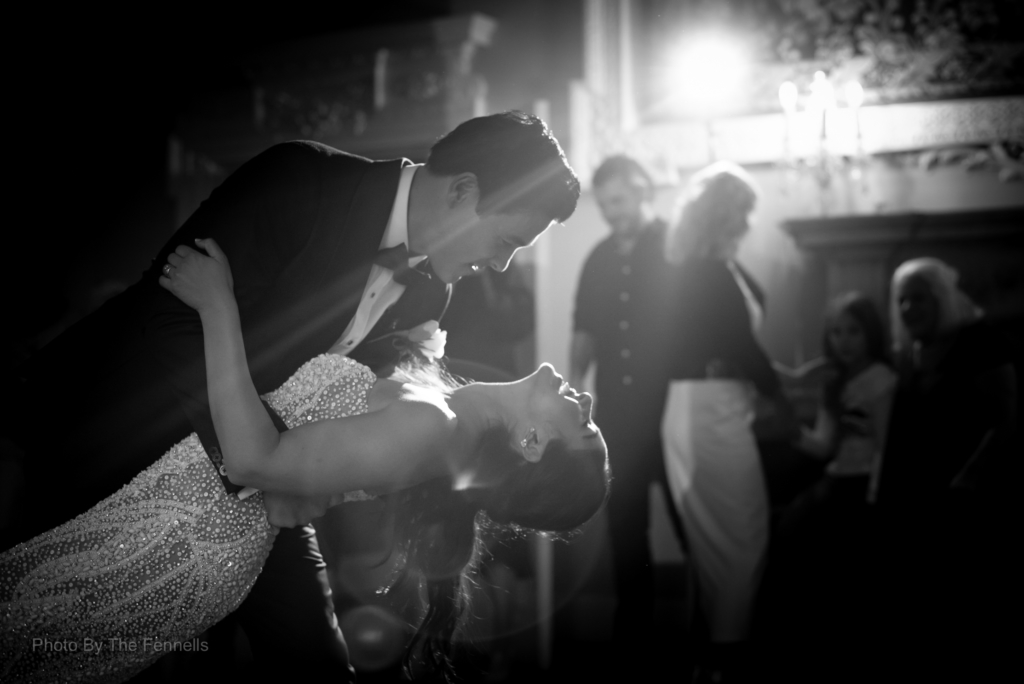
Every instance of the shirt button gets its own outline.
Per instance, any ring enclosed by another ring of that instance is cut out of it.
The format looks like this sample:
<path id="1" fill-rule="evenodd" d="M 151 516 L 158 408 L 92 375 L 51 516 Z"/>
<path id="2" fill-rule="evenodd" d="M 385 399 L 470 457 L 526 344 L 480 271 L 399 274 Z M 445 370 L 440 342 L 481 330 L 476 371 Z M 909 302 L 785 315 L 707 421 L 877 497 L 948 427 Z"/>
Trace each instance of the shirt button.
<path id="1" fill-rule="evenodd" d="M 621 350 L 620 354 L 623 359 L 627 359 L 631 357 L 631 353 L 630 349 L 626 348 L 625 348 Z"/>
<path id="2" fill-rule="evenodd" d="M 622 320 L 624 321 L 620 321 L 619 326 L 620 330 L 628 330 L 630 326 L 628 321 Z"/>
<path id="3" fill-rule="evenodd" d="M 632 377 L 629 375 L 627 375 L 623 377 L 622 381 L 624 385 L 631 385 L 633 381 Z"/>
<path id="4" fill-rule="evenodd" d="M 630 275 L 631 273 L 631 266 L 625 264 L 622 268 L 622 274 L 625 275 Z"/>

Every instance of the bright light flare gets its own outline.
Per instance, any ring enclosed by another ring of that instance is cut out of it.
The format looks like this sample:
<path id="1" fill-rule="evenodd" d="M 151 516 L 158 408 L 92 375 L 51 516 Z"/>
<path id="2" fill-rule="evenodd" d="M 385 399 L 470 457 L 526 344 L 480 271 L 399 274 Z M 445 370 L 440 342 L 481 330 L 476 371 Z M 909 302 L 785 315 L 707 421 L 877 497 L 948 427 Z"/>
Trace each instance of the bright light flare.
<path id="1" fill-rule="evenodd" d="M 792 114 L 796 112 L 799 94 L 797 87 L 794 83 L 790 81 L 783 82 L 779 89 L 779 97 L 780 103 L 785 113 Z"/>
<path id="2" fill-rule="evenodd" d="M 810 93 L 808 104 L 811 110 L 817 112 L 836 108 L 836 101 L 834 88 L 827 76 L 823 71 L 815 71 L 812 82 L 809 87 Z"/>
<path id="3" fill-rule="evenodd" d="M 855 80 L 847 83 L 844 89 L 845 99 L 848 106 L 855 109 L 860 107 L 863 103 L 864 99 L 864 92 L 863 88 L 859 82 Z"/>
<path id="4" fill-rule="evenodd" d="M 673 55 L 671 71 L 672 86 L 681 107 L 688 112 L 701 116 L 711 116 L 724 113 L 742 104 L 749 67 L 749 57 L 745 46 L 733 36 L 718 32 L 710 32 L 689 37 L 682 42 L 677 52 Z"/>

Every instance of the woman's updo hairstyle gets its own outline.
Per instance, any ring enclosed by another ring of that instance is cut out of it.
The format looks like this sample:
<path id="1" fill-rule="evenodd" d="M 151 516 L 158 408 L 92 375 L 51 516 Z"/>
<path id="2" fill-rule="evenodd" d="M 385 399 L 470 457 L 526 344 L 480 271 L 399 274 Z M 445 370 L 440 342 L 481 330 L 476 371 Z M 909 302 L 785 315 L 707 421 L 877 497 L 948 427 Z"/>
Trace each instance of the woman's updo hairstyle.
<path id="1" fill-rule="evenodd" d="M 555 533 L 571 532 L 589 520 L 602 507 L 608 495 L 610 476 L 604 445 L 585 449 L 570 449 L 565 440 L 553 439 L 548 444 L 537 464 L 526 461 L 513 443 L 511 432 L 504 428 L 495 428 L 485 434 L 481 451 L 495 472 L 491 477 L 498 485 L 479 489 L 478 500 L 482 509 L 491 522 L 519 530 L 532 530 Z M 484 469 L 481 474 L 487 479 L 489 473 Z"/>

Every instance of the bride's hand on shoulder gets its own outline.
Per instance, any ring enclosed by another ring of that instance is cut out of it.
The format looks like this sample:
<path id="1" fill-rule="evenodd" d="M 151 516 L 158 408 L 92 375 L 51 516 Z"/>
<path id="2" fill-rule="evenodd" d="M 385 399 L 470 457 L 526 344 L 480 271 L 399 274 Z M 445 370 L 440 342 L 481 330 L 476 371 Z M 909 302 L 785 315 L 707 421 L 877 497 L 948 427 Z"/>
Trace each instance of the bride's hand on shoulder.
<path id="1" fill-rule="evenodd" d="M 233 280 L 227 257 L 214 239 L 196 239 L 196 245 L 205 250 L 209 257 L 186 245 L 182 245 L 169 255 L 158 283 L 191 307 L 200 312 L 219 306 L 233 299 Z"/>

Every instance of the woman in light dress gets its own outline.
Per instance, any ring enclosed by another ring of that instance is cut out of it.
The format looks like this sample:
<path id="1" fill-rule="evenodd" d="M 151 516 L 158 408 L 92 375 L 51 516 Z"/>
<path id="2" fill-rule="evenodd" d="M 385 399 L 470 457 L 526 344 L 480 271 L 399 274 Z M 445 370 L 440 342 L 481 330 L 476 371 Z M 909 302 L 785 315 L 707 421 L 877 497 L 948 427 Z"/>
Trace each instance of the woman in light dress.
<path id="1" fill-rule="evenodd" d="M 227 494 L 195 434 L 185 439 L 121 490 L 74 520 L 0 554 L 0 678 L 4 681 L 123 681 L 171 650 L 188 650 L 197 635 L 237 608 L 255 582 L 279 526 L 302 525 L 342 501 L 393 494 L 396 511 L 396 543 L 409 571 L 420 573 L 428 585 L 429 608 L 409 648 L 406 666 L 415 672 L 449 670 L 448 649 L 464 603 L 463 573 L 474 558 L 478 525 L 485 521 L 526 529 L 569 531 L 588 521 L 606 500 L 609 478 L 604 440 L 590 418 L 591 396 L 575 392 L 547 363 L 529 376 L 513 383 L 456 385 L 432 364 L 410 362 L 390 378 L 379 378 L 352 359 L 326 354 L 305 363 L 281 388 L 264 397 L 291 429 L 279 434 L 262 405 L 249 375 L 227 259 L 213 240 L 196 241 L 211 257 L 184 246 L 169 258 L 172 268 L 161 284 L 199 312 L 203 323 L 211 410 L 229 479 L 259 492 L 243 499 Z"/>

